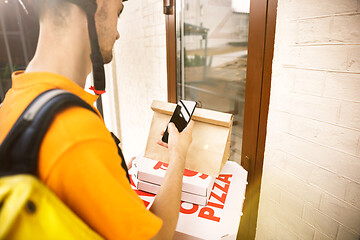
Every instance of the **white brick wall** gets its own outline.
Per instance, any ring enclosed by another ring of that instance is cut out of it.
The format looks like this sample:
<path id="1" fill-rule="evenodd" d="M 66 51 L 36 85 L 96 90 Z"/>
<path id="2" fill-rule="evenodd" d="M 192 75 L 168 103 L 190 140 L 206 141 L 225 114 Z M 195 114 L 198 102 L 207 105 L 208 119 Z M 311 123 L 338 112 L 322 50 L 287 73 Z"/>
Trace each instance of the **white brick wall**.
<path id="1" fill-rule="evenodd" d="M 278 6 L 272 81 L 265 155 L 256 239 L 293 239 L 358 240 L 360 235 L 360 0 L 301 0 L 278 0 Z"/>
<path id="2" fill-rule="evenodd" d="M 132 0 L 124 3 L 125 8 L 118 23 L 118 30 L 120 34 L 120 38 L 115 45 L 114 52 L 114 61 L 112 70 L 116 72 L 108 83 L 108 89 L 111 89 L 111 81 L 116 81 L 118 92 L 119 109 L 120 121 L 118 125 L 122 127 L 117 133 L 121 135 L 123 151 L 126 159 L 136 156 L 145 150 L 147 138 L 152 116 L 151 103 L 153 99 L 167 101 L 166 49 L 165 26 L 165 15 L 163 15 L 163 5 L 162 1 L 154 0 Z M 105 117 L 111 118 L 115 112 L 106 112 Z"/>

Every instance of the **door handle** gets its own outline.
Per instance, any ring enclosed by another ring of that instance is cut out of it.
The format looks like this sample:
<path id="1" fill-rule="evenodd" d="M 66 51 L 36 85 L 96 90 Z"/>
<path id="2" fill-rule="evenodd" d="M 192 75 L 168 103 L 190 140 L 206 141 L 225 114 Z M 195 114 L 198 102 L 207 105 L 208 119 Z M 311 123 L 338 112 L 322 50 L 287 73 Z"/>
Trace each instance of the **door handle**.
<path id="1" fill-rule="evenodd" d="M 174 11 L 173 9 L 174 5 L 174 0 L 163 0 L 163 13 L 166 15 L 172 15 Z"/>

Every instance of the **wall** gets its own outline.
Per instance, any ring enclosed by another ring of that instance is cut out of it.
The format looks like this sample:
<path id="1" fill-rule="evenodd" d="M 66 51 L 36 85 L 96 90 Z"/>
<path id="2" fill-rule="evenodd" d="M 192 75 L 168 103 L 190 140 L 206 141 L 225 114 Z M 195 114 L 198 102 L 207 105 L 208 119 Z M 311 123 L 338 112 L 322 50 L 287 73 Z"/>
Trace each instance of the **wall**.
<path id="1" fill-rule="evenodd" d="M 360 233 L 360 0 L 316 0 L 278 0 L 278 6 L 272 81 L 265 155 L 256 239 L 319 239 L 358 240 Z"/>
<path id="2" fill-rule="evenodd" d="M 112 77 L 108 78 L 108 89 L 110 97 L 104 96 L 114 102 L 114 112 L 109 112 L 104 109 L 105 114 L 105 118 L 114 119 L 114 115 L 117 116 L 116 130 L 122 141 L 122 148 L 127 161 L 131 157 L 136 156 L 145 150 L 147 138 L 152 116 L 151 103 L 153 99 L 167 101 L 166 47 L 165 28 L 165 15 L 163 15 L 163 5 L 162 1 L 152 0 L 132 0 L 124 3 L 125 8 L 119 19 L 118 28 L 120 34 L 120 38 L 115 45 L 114 50 L 114 59 L 110 66 L 107 66 L 107 75 Z"/>

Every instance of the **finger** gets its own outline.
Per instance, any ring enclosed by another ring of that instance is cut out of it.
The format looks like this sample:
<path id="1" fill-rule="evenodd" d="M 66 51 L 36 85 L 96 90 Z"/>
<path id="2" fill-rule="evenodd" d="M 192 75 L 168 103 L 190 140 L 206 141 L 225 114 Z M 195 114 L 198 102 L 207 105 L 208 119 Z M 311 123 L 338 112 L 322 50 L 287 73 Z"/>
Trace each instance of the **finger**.
<path id="1" fill-rule="evenodd" d="M 170 122 L 168 126 L 169 134 L 174 133 L 179 133 L 177 128 L 176 127 L 174 123 Z"/>
<path id="2" fill-rule="evenodd" d="M 132 157 L 129 162 L 126 163 L 128 170 L 130 170 L 132 166 L 132 164 L 134 160 L 136 157 Z"/>
<path id="3" fill-rule="evenodd" d="M 168 144 L 159 140 L 158 142 L 157 140 L 157 144 L 163 147 L 164 147 L 168 148 Z"/>
<path id="4" fill-rule="evenodd" d="M 160 136 L 163 136 L 165 132 L 166 131 L 162 131 L 160 134 L 162 135 Z"/>
<path id="5" fill-rule="evenodd" d="M 194 121 L 192 120 L 190 120 L 189 124 L 187 126 L 184 130 L 184 132 L 192 132 L 194 124 Z"/>

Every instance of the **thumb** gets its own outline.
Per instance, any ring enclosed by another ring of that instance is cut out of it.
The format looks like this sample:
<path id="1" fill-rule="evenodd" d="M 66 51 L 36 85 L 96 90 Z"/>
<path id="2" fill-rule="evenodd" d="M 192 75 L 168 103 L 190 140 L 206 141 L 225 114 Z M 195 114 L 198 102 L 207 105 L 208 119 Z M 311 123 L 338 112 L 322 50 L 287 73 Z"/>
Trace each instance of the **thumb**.
<path id="1" fill-rule="evenodd" d="M 194 124 L 194 121 L 192 120 L 191 119 L 188 125 L 185 129 L 184 132 L 192 132 Z"/>
<path id="2" fill-rule="evenodd" d="M 176 133 L 177 132 L 178 134 L 178 129 L 176 127 L 174 123 L 170 122 L 168 126 L 169 133 Z"/>

